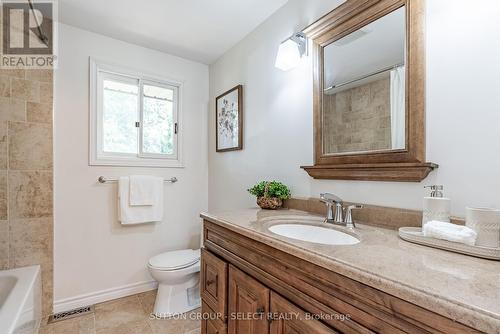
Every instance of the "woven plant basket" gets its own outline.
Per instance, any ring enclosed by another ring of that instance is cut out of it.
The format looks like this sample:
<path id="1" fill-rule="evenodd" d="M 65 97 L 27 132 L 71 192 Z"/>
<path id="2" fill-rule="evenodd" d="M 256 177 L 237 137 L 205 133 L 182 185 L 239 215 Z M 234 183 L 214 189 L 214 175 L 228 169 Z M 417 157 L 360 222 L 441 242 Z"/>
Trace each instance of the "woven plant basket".
<path id="1" fill-rule="evenodd" d="M 263 209 L 268 209 L 275 210 L 281 207 L 283 203 L 282 199 L 274 197 L 268 197 L 268 187 L 269 183 L 268 183 L 265 188 L 264 196 L 258 197 L 257 198 L 257 204 Z"/>

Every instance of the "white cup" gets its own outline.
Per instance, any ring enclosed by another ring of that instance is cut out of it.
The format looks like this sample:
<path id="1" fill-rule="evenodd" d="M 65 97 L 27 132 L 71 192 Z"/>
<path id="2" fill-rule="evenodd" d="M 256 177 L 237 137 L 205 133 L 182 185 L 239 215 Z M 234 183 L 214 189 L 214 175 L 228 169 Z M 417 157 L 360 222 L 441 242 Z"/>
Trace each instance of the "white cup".
<path id="1" fill-rule="evenodd" d="M 466 207 L 466 226 L 471 228 L 477 233 L 476 246 L 499 248 L 500 246 L 500 210 L 487 208 L 474 208 Z"/>

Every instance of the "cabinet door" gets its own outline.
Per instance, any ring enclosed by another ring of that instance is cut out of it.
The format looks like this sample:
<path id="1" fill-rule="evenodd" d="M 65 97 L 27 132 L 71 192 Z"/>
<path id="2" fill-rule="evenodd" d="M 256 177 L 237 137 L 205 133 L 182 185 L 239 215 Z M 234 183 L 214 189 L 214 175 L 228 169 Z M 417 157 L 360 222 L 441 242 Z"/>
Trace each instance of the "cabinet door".
<path id="1" fill-rule="evenodd" d="M 226 330 L 225 327 L 219 325 L 219 323 L 209 319 L 210 320 L 206 320 L 202 325 L 201 334 L 226 334 Z"/>
<path id="2" fill-rule="evenodd" d="M 217 313 L 212 310 L 206 303 L 202 302 L 202 314 L 203 316 L 201 322 L 201 334 L 226 334 L 226 326 L 222 320 L 218 317 Z"/>
<path id="3" fill-rule="evenodd" d="M 270 329 L 270 334 L 332 334 L 337 332 L 318 321 L 307 316 L 305 312 L 277 294 L 271 291 L 270 317 L 272 318 Z"/>
<path id="4" fill-rule="evenodd" d="M 267 316 L 269 309 L 269 289 L 245 273 L 230 265 L 229 268 L 229 293 L 228 310 L 229 314 L 228 329 L 228 334 L 269 334 L 269 326 Z"/>
<path id="5" fill-rule="evenodd" d="M 202 249 L 201 258 L 201 270 L 200 291 L 202 299 L 212 310 L 220 314 L 224 317 L 226 316 L 227 284 L 227 263 L 217 257 L 204 249 Z"/>

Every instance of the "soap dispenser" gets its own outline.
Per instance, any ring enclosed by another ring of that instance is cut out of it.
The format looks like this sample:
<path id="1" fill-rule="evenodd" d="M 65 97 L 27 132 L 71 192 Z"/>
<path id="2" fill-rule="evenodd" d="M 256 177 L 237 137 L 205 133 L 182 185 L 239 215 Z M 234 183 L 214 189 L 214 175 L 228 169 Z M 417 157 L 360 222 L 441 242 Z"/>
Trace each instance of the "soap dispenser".
<path id="1" fill-rule="evenodd" d="M 431 190 L 429 197 L 424 197 L 423 204 L 423 212 L 422 227 L 428 222 L 433 220 L 450 223 L 450 204 L 451 202 L 449 198 L 443 198 L 443 185 L 432 185 L 423 187 Z"/>

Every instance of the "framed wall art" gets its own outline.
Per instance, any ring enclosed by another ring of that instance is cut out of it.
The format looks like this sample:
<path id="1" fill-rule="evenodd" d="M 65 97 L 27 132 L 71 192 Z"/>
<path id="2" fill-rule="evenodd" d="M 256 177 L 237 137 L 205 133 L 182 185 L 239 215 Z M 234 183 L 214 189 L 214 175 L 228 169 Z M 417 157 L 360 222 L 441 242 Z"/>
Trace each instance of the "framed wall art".
<path id="1" fill-rule="evenodd" d="M 216 97 L 216 152 L 223 152 L 237 150 L 241 150 L 243 147 L 243 86 L 239 85 Z"/>

